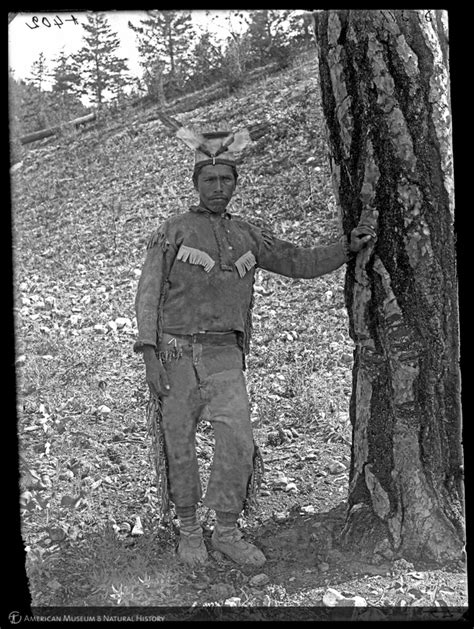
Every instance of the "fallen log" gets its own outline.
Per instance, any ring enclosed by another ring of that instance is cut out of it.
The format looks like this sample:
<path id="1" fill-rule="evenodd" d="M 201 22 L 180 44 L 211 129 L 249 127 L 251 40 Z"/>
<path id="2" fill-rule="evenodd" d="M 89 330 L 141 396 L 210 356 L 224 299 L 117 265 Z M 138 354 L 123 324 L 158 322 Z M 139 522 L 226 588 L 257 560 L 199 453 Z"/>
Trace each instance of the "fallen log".
<path id="1" fill-rule="evenodd" d="M 94 121 L 96 118 L 96 113 L 92 113 L 85 116 L 48 128 L 27 134 L 19 138 L 20 143 L 23 145 L 58 134 L 65 128 L 69 126 L 77 127 L 88 122 Z"/>

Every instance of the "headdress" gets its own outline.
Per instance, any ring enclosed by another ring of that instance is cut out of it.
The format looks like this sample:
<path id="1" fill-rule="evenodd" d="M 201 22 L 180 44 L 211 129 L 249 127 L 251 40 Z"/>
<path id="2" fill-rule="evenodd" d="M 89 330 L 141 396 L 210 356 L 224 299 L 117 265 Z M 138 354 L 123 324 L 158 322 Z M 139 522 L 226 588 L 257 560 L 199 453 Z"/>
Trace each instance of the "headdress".
<path id="1" fill-rule="evenodd" d="M 236 164 L 240 161 L 242 153 L 245 148 L 252 140 L 248 129 L 244 129 L 236 132 L 224 131 L 197 132 L 187 127 L 182 126 L 173 118 L 163 112 L 159 112 L 158 116 L 163 123 L 169 128 L 173 129 L 178 138 L 195 151 L 195 161 L 194 174 L 196 175 L 200 168 L 206 165 L 224 164 L 232 166 L 236 172 Z"/>
<path id="2" fill-rule="evenodd" d="M 195 168 L 210 164 L 214 165 L 219 163 L 228 165 L 235 166 L 239 159 L 244 148 L 248 145 L 251 140 L 249 132 L 247 129 L 234 133 L 229 131 L 218 131 L 203 133 L 197 133 L 190 129 L 185 127 L 180 127 L 176 132 L 176 136 L 183 141 L 186 145 L 195 150 Z"/>

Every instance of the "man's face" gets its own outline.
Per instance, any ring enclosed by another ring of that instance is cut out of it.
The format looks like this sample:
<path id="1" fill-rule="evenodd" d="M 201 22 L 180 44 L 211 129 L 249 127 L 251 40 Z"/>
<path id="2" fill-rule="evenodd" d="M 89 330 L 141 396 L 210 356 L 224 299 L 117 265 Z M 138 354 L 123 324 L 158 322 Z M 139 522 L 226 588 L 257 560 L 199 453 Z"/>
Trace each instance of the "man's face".
<path id="1" fill-rule="evenodd" d="M 232 168 L 224 164 L 216 164 L 214 165 L 207 165 L 203 167 L 199 173 L 196 188 L 199 193 L 201 204 L 213 213 L 220 213 L 224 212 L 232 196 L 236 186 L 236 180 Z"/>

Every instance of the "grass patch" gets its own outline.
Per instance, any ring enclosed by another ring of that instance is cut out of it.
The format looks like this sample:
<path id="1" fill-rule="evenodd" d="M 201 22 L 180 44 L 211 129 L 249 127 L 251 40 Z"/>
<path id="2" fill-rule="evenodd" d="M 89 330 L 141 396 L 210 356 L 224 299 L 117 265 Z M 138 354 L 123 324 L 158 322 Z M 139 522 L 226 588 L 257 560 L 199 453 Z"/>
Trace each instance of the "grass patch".
<path id="1" fill-rule="evenodd" d="M 34 605 L 101 606 L 154 606 L 179 604 L 181 587 L 186 578 L 185 570 L 175 562 L 173 541 L 168 536 L 148 534 L 138 537 L 119 537 L 110 525 L 99 528 L 91 526 L 93 532 L 87 533 L 79 543 L 68 544 L 43 558 L 29 552 L 26 566 Z"/>

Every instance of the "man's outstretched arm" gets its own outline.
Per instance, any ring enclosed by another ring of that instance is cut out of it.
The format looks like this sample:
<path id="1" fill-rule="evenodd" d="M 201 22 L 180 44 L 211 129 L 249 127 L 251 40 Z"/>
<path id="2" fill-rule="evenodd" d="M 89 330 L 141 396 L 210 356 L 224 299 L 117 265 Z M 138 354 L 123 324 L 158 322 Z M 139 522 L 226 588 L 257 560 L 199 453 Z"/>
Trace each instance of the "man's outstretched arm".
<path id="1" fill-rule="evenodd" d="M 350 257 L 362 249 L 372 239 L 377 237 L 374 231 L 371 227 L 362 226 L 354 229 L 349 236 L 343 236 L 335 243 L 328 245 L 309 248 L 299 247 L 289 242 L 273 237 L 270 242 L 268 238 L 262 241 L 258 259 L 259 267 L 288 277 L 310 279 L 332 272 L 348 261 Z"/>

